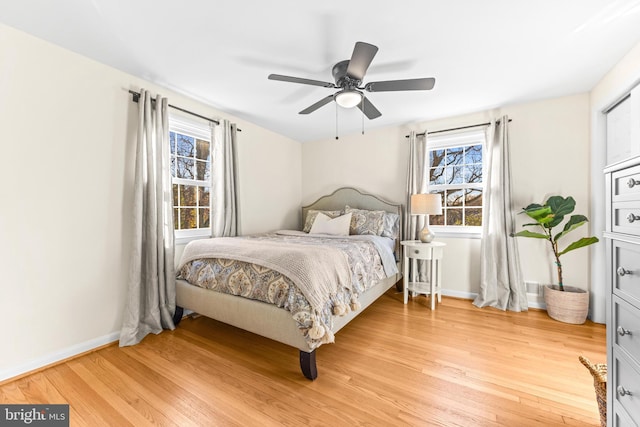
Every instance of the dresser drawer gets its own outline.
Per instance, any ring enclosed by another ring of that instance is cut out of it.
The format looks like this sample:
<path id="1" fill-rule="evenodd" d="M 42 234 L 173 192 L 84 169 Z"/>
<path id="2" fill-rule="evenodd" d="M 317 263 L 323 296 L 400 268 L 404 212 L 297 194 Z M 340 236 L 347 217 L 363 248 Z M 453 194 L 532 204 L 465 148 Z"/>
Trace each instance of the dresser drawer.
<path id="1" fill-rule="evenodd" d="M 612 231 L 627 234 L 639 236 L 640 234 L 640 201 L 629 201 L 627 202 L 617 202 L 612 204 L 611 222 L 612 220 Z"/>
<path id="2" fill-rule="evenodd" d="M 614 351 L 613 356 L 613 383 L 612 394 L 614 398 L 614 406 L 621 405 L 633 420 L 640 420 L 640 375 L 639 368 L 626 358 L 623 353 Z"/>
<path id="3" fill-rule="evenodd" d="M 631 420 L 629 416 L 621 406 L 622 405 L 616 405 L 614 411 L 613 423 L 613 427 L 637 427 L 637 424 Z"/>
<path id="4" fill-rule="evenodd" d="M 639 165 L 617 171 L 612 173 L 611 179 L 612 179 L 612 202 L 625 201 L 640 200 L 640 165 Z"/>
<path id="5" fill-rule="evenodd" d="M 640 310 L 615 296 L 613 298 L 613 329 L 614 333 L 613 340 L 614 344 L 618 346 L 627 352 L 635 362 L 640 364 Z"/>
<path id="6" fill-rule="evenodd" d="M 640 303 L 640 245 L 620 241 L 616 240 L 612 240 L 612 273 L 611 271 L 613 293 L 636 304 Z"/>

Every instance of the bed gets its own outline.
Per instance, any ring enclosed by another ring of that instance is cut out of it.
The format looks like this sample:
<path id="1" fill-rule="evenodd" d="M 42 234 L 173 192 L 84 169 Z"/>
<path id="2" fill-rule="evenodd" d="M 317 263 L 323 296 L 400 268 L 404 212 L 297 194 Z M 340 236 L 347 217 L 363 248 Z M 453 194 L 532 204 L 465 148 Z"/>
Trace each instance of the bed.
<path id="1" fill-rule="evenodd" d="M 301 372 L 307 379 L 317 379 L 316 350 L 322 344 L 333 342 L 335 334 L 401 279 L 400 235 L 402 228 L 403 206 L 351 187 L 343 187 L 302 208 L 301 213 L 305 231 L 281 231 L 251 236 L 193 241 L 186 247 L 178 267 L 178 278 L 176 284 L 176 324 L 182 316 L 184 308 L 199 314 L 291 346 L 299 350 Z M 375 237 L 365 231 L 362 235 L 348 237 L 309 233 L 309 226 L 315 227 L 319 210 L 327 214 L 335 212 L 331 219 L 342 218 L 347 208 L 352 215 L 384 212 L 384 238 Z M 278 265 L 282 239 L 304 248 L 295 251 L 312 251 L 314 268 L 307 268 L 305 263 Z M 314 287 L 322 280 L 327 282 L 338 281 L 337 288 L 331 288 L 331 301 L 321 301 L 315 295 L 307 297 L 307 287 Z M 316 275 L 315 268 L 323 262 L 338 266 L 334 272 Z M 349 262 L 351 280 L 348 285 L 341 284 L 344 274 L 339 267 L 343 266 L 343 258 Z M 260 291 L 253 288 L 252 280 L 274 283 L 266 290 Z M 223 281 L 215 274 L 228 274 L 223 283 L 232 293 L 222 293 L 210 288 L 221 290 Z M 255 253 L 246 255 L 234 246 L 238 242 Z M 269 259 L 252 262 L 257 252 L 270 255 Z M 298 277 L 299 270 L 309 270 L 310 279 Z M 240 268 L 243 263 L 250 273 L 240 273 L 232 268 Z M 357 262 L 359 270 L 355 273 L 352 264 L 358 256 L 364 257 Z M 231 260 L 220 255 L 226 253 L 238 265 L 230 266 Z M 373 265 L 366 273 L 363 265 L 369 263 Z M 258 293 L 264 300 L 255 299 Z M 195 283 L 198 278 L 203 279 L 201 283 Z M 339 250 L 328 248 L 336 245 Z"/>

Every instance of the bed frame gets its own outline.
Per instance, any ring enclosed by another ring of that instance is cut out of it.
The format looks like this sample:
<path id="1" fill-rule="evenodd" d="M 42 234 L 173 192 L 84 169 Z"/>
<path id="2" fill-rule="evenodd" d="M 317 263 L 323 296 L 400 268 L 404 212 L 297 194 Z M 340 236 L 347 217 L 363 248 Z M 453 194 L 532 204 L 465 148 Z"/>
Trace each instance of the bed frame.
<path id="1" fill-rule="evenodd" d="M 267 303 L 217 292 L 191 285 L 183 280 L 176 280 L 176 314 L 173 318 L 177 325 L 182 316 L 184 308 L 213 319 L 280 342 L 299 349 L 300 357 L 300 365 L 303 375 L 310 380 L 316 379 L 318 374 L 316 364 L 315 350 L 310 348 L 299 330 L 290 312 Z M 402 229 L 403 205 L 388 202 L 378 197 L 350 187 L 344 187 L 336 190 L 331 194 L 322 197 L 309 205 L 302 207 L 302 220 L 309 209 L 328 210 L 342 210 L 346 204 L 356 209 L 382 210 L 400 215 L 399 234 Z M 344 316 L 335 316 L 332 332 L 337 332 L 400 280 L 402 268 L 398 267 L 399 273 L 380 282 L 359 296 L 360 310 L 351 312 Z M 396 261 L 400 262 L 400 236 L 396 237 Z"/>

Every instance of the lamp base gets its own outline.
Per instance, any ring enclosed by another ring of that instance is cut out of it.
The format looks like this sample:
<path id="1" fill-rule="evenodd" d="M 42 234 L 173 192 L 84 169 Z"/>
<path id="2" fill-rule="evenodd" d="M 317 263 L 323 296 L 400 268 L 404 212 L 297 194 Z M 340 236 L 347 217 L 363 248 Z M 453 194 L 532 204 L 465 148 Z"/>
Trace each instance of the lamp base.
<path id="1" fill-rule="evenodd" d="M 429 243 L 433 241 L 434 237 L 434 233 L 426 226 L 419 232 L 419 240 L 423 243 Z"/>

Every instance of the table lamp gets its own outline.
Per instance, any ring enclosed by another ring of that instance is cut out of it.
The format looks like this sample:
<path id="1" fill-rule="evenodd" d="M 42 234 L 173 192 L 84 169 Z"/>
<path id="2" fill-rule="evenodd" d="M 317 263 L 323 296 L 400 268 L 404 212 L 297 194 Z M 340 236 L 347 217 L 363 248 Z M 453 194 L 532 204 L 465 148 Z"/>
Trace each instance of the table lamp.
<path id="1" fill-rule="evenodd" d="M 432 241 L 434 237 L 434 233 L 429 228 L 429 215 L 442 215 L 442 208 L 441 195 L 436 193 L 431 194 L 412 194 L 410 202 L 411 203 L 411 207 L 410 211 L 412 215 L 427 215 L 424 227 L 419 233 L 419 238 L 421 242 L 428 243 Z"/>

